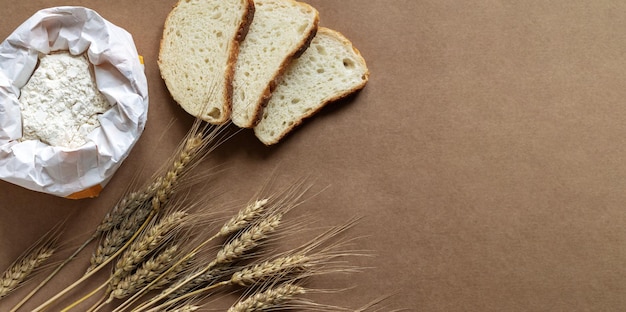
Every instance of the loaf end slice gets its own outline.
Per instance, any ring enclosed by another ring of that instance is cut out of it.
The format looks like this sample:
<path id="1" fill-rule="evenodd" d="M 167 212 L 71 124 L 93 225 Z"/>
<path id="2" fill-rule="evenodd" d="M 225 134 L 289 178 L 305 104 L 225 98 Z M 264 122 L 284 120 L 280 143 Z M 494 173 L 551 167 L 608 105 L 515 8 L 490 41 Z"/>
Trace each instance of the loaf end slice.
<path id="1" fill-rule="evenodd" d="M 316 33 L 319 19 L 318 11 L 310 5 L 292 0 L 254 0 L 255 8 L 255 15 L 245 39 L 241 44 L 240 51 L 236 65 L 233 86 L 233 104 L 232 119 L 233 123 L 242 128 L 250 128 L 254 126 L 261 116 L 262 109 L 267 103 L 278 79 L 293 57 L 305 50 Z"/>
<path id="2" fill-rule="evenodd" d="M 158 60 L 161 76 L 174 100 L 189 114 L 213 124 L 221 124 L 230 120 L 232 101 L 232 80 L 240 43 L 244 39 L 254 15 L 254 4 L 252 0 L 180 0 L 174 7 L 166 19 Z"/>
<path id="3" fill-rule="evenodd" d="M 257 138 L 266 145 L 271 145 L 277 143 L 305 119 L 312 116 L 327 104 L 345 97 L 363 88 L 369 79 L 369 71 L 365 61 L 359 52 L 348 39 L 338 32 L 324 27 L 319 27 L 317 34 L 307 49 L 302 55 L 291 62 L 273 93 L 258 124 L 254 128 L 254 132 Z"/>

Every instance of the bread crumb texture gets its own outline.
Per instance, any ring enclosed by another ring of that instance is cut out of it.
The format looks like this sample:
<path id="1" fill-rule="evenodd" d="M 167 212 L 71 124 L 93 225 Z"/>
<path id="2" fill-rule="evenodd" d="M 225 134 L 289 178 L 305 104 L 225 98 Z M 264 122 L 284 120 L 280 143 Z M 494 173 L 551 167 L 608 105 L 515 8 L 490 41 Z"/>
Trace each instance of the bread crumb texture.
<path id="1" fill-rule="evenodd" d="M 98 115 L 104 113 L 112 106 L 105 97 L 97 88 L 92 68 L 85 55 L 74 56 L 65 51 L 41 56 L 38 66 L 27 83 L 21 90 L 19 99 L 22 115 L 23 133 L 22 140 L 38 140 L 52 146 L 78 148 L 87 142 L 87 135 L 99 126 Z"/>
<path id="2" fill-rule="evenodd" d="M 163 78 L 174 100 L 192 115 L 213 123 L 221 123 L 227 121 L 230 114 L 230 91 L 225 87 L 231 84 L 232 74 L 228 72 L 231 65 L 231 54 L 234 42 L 248 8 L 247 1 L 237 0 L 184 0 L 178 2 L 167 18 L 159 55 L 159 67 Z"/>
<path id="3" fill-rule="evenodd" d="M 252 127 L 257 121 L 257 113 L 270 91 L 270 86 L 298 50 L 307 44 L 311 36 L 317 28 L 318 13 L 313 7 L 301 2 L 281 0 L 255 0 L 255 15 L 246 38 L 242 43 L 240 52 L 237 60 L 233 85 L 234 90 L 232 119 L 235 124 L 241 127 Z"/>

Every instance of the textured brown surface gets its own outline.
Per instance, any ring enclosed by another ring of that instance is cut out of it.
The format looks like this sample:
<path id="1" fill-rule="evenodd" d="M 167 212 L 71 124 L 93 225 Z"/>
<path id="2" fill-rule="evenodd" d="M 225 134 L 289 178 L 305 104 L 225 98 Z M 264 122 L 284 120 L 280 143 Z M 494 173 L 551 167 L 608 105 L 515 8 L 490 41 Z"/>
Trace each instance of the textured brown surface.
<path id="1" fill-rule="evenodd" d="M 626 122 L 626 34 L 626 4 L 616 1 L 419 1 L 309 0 L 320 11 L 320 25 L 336 29 L 351 39 L 367 60 L 372 74 L 368 85 L 359 95 L 326 108 L 276 147 L 266 148 L 248 131 L 241 132 L 219 149 L 210 161 L 225 164 L 230 169 L 219 178 L 219 187 L 230 201 L 247 199 L 274 169 L 278 186 L 308 174 L 315 178 L 317 188 L 330 187 L 307 203 L 307 211 L 321 226 L 331 226 L 358 215 L 365 217 L 350 235 L 366 236 L 357 247 L 374 251 L 378 256 L 357 261 L 370 269 L 353 276 L 326 276 L 315 282 L 321 287 L 334 288 L 356 287 L 340 294 L 318 296 L 320 302 L 356 307 L 383 294 L 396 294 L 387 303 L 387 308 L 420 311 L 622 311 L 626 306 Z M 0 181 L 0 268 L 6 267 L 21 251 L 60 219 L 69 218 L 67 236 L 82 234 L 93 228 L 138 170 L 144 168 L 138 179 L 143 181 L 167 157 L 192 121 L 171 101 L 159 76 L 156 60 L 162 24 L 174 1 L 31 1 L 5 1 L 1 12 L 0 37 L 6 37 L 16 26 L 40 8 L 68 3 L 90 7 L 133 34 L 140 52 L 145 58 L 151 101 L 146 131 L 125 163 L 98 199 L 71 201 L 35 193 Z"/>

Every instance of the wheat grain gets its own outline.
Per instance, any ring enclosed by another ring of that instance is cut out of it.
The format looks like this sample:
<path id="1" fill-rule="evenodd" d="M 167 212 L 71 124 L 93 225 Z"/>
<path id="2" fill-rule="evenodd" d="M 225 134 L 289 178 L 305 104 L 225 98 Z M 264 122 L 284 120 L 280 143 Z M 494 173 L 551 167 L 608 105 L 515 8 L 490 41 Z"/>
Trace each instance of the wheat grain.
<path id="1" fill-rule="evenodd" d="M 275 308 L 293 299 L 297 296 L 306 293 L 306 289 L 297 285 L 287 283 L 255 294 L 245 299 L 238 302 L 227 310 L 229 312 L 246 312 L 261 311 Z"/>
<path id="2" fill-rule="evenodd" d="M 0 280 L 0 298 L 4 297 L 16 289 L 24 283 L 37 268 L 38 268 L 55 253 L 55 249 L 48 246 L 43 246 L 36 249 L 17 261 L 5 271 Z"/>

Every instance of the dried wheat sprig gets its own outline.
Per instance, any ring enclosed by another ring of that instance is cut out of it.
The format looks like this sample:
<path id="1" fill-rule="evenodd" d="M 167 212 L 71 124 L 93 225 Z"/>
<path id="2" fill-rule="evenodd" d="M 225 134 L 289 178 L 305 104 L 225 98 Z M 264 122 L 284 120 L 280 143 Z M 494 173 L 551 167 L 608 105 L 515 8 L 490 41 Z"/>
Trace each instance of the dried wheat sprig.
<path id="1" fill-rule="evenodd" d="M 174 281 L 179 280 L 184 273 L 196 269 L 193 267 L 194 261 L 193 261 L 203 245 L 207 245 L 216 236 L 213 236 L 207 239 L 202 239 L 198 237 L 193 238 L 192 241 L 184 245 L 186 247 L 187 251 L 180 252 L 180 258 L 175 260 L 168 269 L 153 280 L 147 285 L 120 304 L 114 311 L 119 312 L 124 311 L 143 296 L 150 290 L 159 289 Z M 198 241 L 200 243 L 193 243 Z"/>
<path id="2" fill-rule="evenodd" d="M 170 300 L 176 298 L 183 297 L 187 298 L 186 294 L 194 290 L 207 287 L 208 286 L 212 286 L 217 284 L 224 285 L 229 282 L 219 283 L 224 281 L 228 276 L 232 275 L 233 269 L 226 266 L 222 266 L 218 267 L 214 266 L 207 270 L 207 267 L 201 268 L 183 277 L 173 284 L 169 290 L 163 292 L 168 294 L 167 298 Z"/>
<path id="3" fill-rule="evenodd" d="M 174 240 L 172 240 L 173 244 L 177 245 L 179 249 L 165 265 L 161 270 L 153 270 L 154 274 L 151 273 L 149 278 L 136 277 L 143 282 L 139 283 L 134 282 L 134 291 L 129 293 L 130 297 L 124 297 L 127 298 L 112 311 L 124 311 L 145 295 L 150 291 L 162 288 L 173 283 L 185 272 L 191 268 L 193 264 L 192 257 L 188 257 L 189 253 L 183 250 L 189 249 L 188 242 L 182 241 L 179 237 Z M 148 275 L 141 273 L 142 269 L 138 269 L 137 271 L 125 279 L 134 279 L 133 275 Z M 144 266 L 152 267 L 151 263 L 146 265 L 147 261 Z M 156 264 L 162 260 L 155 260 Z M 158 253 L 156 257 L 160 257 Z M 166 258 L 163 254 L 162 258 Z"/>
<path id="4" fill-rule="evenodd" d="M 145 257 L 156 249 L 173 234 L 174 230 L 179 229 L 186 224 L 188 215 L 185 211 L 175 211 L 162 219 L 147 229 L 145 233 L 141 235 L 131 244 L 117 261 L 115 265 L 115 269 L 111 279 L 111 284 L 114 289 L 117 283 L 133 271 L 143 261 Z"/>
<path id="5" fill-rule="evenodd" d="M 301 198 L 308 190 L 311 185 L 305 185 L 305 179 L 293 184 L 283 192 L 268 198 L 268 202 L 264 203 L 264 212 L 259 218 L 249 222 L 241 231 L 237 236 L 222 246 L 214 260 L 204 267 L 182 278 L 159 294 L 140 305 L 133 311 L 143 311 L 174 293 L 181 293 L 183 288 L 187 291 L 198 285 L 206 284 L 206 280 L 202 277 L 212 276 L 211 270 L 225 266 L 230 264 L 259 246 L 279 225 L 284 214 L 302 203 Z M 219 233 L 209 239 L 210 241 L 220 235 Z M 116 312 L 123 311 L 123 309 L 115 309 Z"/>
<path id="6" fill-rule="evenodd" d="M 231 277 L 230 282 L 242 286 L 251 286 L 262 282 L 268 279 L 275 279 L 283 276 L 287 276 L 294 272 L 301 272 L 307 270 L 311 265 L 311 258 L 302 254 L 297 254 L 293 255 L 288 255 L 271 260 L 267 260 L 261 263 L 246 267 L 234 273 Z"/>
<path id="7" fill-rule="evenodd" d="M 284 278 L 295 280 L 306 277 L 335 272 L 351 272 L 355 269 L 335 260 L 340 257 L 361 255 L 359 251 L 346 251 L 346 242 L 341 240 L 333 243 L 331 239 L 337 238 L 342 233 L 346 231 L 356 224 L 357 219 L 353 219 L 345 224 L 340 226 L 333 227 L 318 235 L 308 242 L 291 250 L 281 253 L 271 259 L 262 261 L 258 263 L 254 263 L 242 268 L 231 276 L 230 282 L 242 286 L 249 286 L 258 285 L 268 280 L 273 280 L 277 281 Z"/>
<path id="8" fill-rule="evenodd" d="M 169 208 L 174 212 L 162 211 L 160 212 L 166 215 L 159 220 L 152 221 L 152 218 L 157 211 L 156 209 L 144 210 L 145 212 L 149 211 L 150 215 L 144 222 L 143 228 L 150 224 L 145 230 L 135 230 L 133 237 L 139 235 L 138 237 L 124 242 L 123 249 L 119 249 L 115 255 L 122 253 L 118 259 L 114 267 L 114 271 L 108 281 L 109 287 L 105 296 L 106 297 L 112 289 L 116 288 L 118 283 L 138 267 L 146 257 L 179 232 L 189 219 L 187 213 L 183 211 L 177 211 L 176 209 L 181 207 L 179 203 L 175 203 Z M 96 293 L 93 292 L 76 301 L 66 308 L 68 310 Z M 102 304 L 95 305 L 95 312 L 111 301 L 103 301 Z M 142 212 L 138 210 L 134 214 Z"/>
<path id="9" fill-rule="evenodd" d="M 298 205 L 301 198 L 308 188 L 302 189 L 302 184 L 296 183 L 281 194 L 271 197 L 267 200 L 262 200 L 263 205 L 258 205 L 265 210 L 263 215 L 246 222 L 242 222 L 243 229 L 232 239 L 222 246 L 218 252 L 214 261 L 209 266 L 209 267 L 231 263 L 257 247 L 275 231 L 281 223 L 283 216 Z"/>
<path id="10" fill-rule="evenodd" d="M 65 220 L 55 226 L 38 240 L 18 257 L 0 276 L 0 300 L 4 297 L 27 282 L 34 273 L 42 269 L 42 264 L 52 256 L 58 249 L 58 241 L 62 233 L 63 227 Z"/>
<path id="11" fill-rule="evenodd" d="M 123 311 L 133 304 L 151 290 L 162 288 L 174 280 L 179 278 L 184 271 L 191 267 L 192 261 L 205 245 L 206 246 L 218 236 L 214 235 L 206 239 L 206 232 L 215 225 L 213 219 L 217 215 L 215 212 L 203 211 L 207 202 L 214 197 L 209 193 L 203 193 L 203 196 L 190 198 L 186 197 L 180 202 L 175 204 L 185 209 L 191 211 L 195 211 L 189 219 L 189 225 L 187 228 L 188 233 L 179 236 L 191 239 L 184 244 L 184 250 L 180 252 L 180 256 L 172 262 L 167 270 L 139 290 L 115 308 L 116 312 Z"/>
<path id="12" fill-rule="evenodd" d="M 176 257 L 176 256 L 179 251 L 179 245 L 172 245 L 145 262 L 133 273 L 125 277 L 115 285 L 111 293 L 111 298 L 123 299 L 139 290 L 165 271 Z"/>
<path id="13" fill-rule="evenodd" d="M 170 165 L 167 169 L 161 169 L 166 172 L 161 176 L 154 176 L 149 184 L 136 191 L 128 193 L 107 213 L 97 228 L 96 233 L 104 233 L 109 231 L 118 225 L 138 208 L 156 196 L 158 198 L 156 203 L 159 207 L 167 198 L 179 177 L 194 159 L 199 158 L 199 155 L 205 143 L 203 143 L 203 135 L 198 124 L 194 124 L 187 135 L 177 152 L 175 157 L 169 161 Z"/>
<path id="14" fill-rule="evenodd" d="M 156 214 L 156 210 L 160 209 L 169 198 L 171 196 L 173 188 L 181 176 L 190 171 L 199 161 L 225 141 L 228 137 L 222 138 L 221 135 L 223 128 L 219 127 L 215 127 L 210 131 L 200 125 L 204 123 L 197 118 L 192 127 L 188 132 L 186 139 L 180 148 L 174 161 L 170 162 L 173 169 L 169 170 L 159 178 L 154 178 L 154 184 L 150 184 L 157 188 L 150 203 L 152 206 L 144 222 L 135 222 L 141 226 L 136 229 L 132 235 L 126 239 L 126 243 L 119 248 L 115 253 L 107 255 L 99 265 L 94 268 L 90 268 L 88 272 L 81 278 L 36 308 L 35 311 L 41 311 L 91 276 L 98 270 L 102 268 L 116 256 L 120 254 L 127 245 L 133 240 L 144 225 Z M 132 222 L 128 222 L 130 218 L 122 220 L 122 223 L 132 224 Z M 144 210 L 138 208 L 133 215 L 138 211 Z M 200 141 L 192 138 L 201 138 Z M 140 204 L 140 208 L 146 206 Z"/>
<path id="15" fill-rule="evenodd" d="M 169 161 L 170 165 L 166 172 L 161 176 L 154 176 L 152 182 L 137 191 L 131 192 L 122 198 L 105 216 L 97 228 L 93 238 L 102 234 L 107 234 L 92 257 L 90 266 L 86 272 L 89 272 L 100 265 L 119 249 L 123 244 L 137 229 L 150 214 L 150 209 L 157 209 L 162 207 L 175 191 L 176 185 L 181 175 L 192 166 L 192 162 L 197 161 L 202 157 L 202 151 L 212 138 L 204 139 L 200 125 L 197 121 L 188 133 L 186 138 L 179 148 L 175 158 Z"/>
<path id="16" fill-rule="evenodd" d="M 306 289 L 300 286 L 293 284 L 288 283 L 259 292 L 251 296 L 236 303 L 227 310 L 229 312 L 245 312 L 262 311 L 272 309 L 278 307 L 295 298 L 295 297 L 306 293 Z"/>
<path id="17" fill-rule="evenodd" d="M 107 235 L 92 257 L 88 272 L 92 270 L 108 259 L 134 232 L 143 219 L 150 215 L 151 210 L 159 211 L 166 204 L 175 191 L 180 178 L 204 156 L 203 152 L 217 134 L 205 136 L 199 123 L 194 123 L 178 150 L 164 174 L 153 178 L 153 182 L 143 190 L 129 194 L 130 199 L 122 200 L 122 204 L 114 207 L 113 212 L 109 213 L 110 217 L 105 217 L 100 226 L 98 232 L 108 229 Z M 126 207 L 120 211 L 116 207 Z M 118 216 L 126 214 L 121 220 Z"/>
<path id="18" fill-rule="evenodd" d="M 131 192 L 127 194 L 121 199 L 116 204 L 105 216 L 92 235 L 84 242 L 71 254 L 62 262 L 43 280 L 16 304 L 9 312 L 15 312 L 23 306 L 27 302 L 67 265 L 73 260 L 93 241 L 103 234 L 109 231 L 117 226 L 143 204 L 153 193 L 151 190 L 154 186 L 149 186 L 139 191 Z"/>
<path id="19" fill-rule="evenodd" d="M 0 280 L 0 298 L 4 297 L 22 285 L 30 277 L 32 273 L 54 254 L 55 249 L 50 246 L 43 246 L 36 249 L 19 260 L 12 265 L 5 271 Z"/>
<path id="20" fill-rule="evenodd" d="M 275 231 L 282 221 L 283 213 L 276 212 L 259 221 L 251 225 L 238 236 L 224 245 L 218 252 L 215 259 L 204 268 L 195 273 L 185 278 L 180 282 L 172 286 L 171 289 L 166 291 L 171 299 L 169 302 L 177 301 L 189 297 L 189 293 L 194 294 L 196 293 L 191 291 L 200 287 L 204 292 L 223 285 L 228 285 L 232 281 L 227 281 L 219 282 L 221 278 L 225 276 L 230 271 L 228 266 L 237 260 L 241 258 L 247 253 L 256 248 Z"/>
<path id="21" fill-rule="evenodd" d="M 265 219 L 246 230 L 239 236 L 224 245 L 218 252 L 214 261 L 208 266 L 216 266 L 230 263 L 238 259 L 246 253 L 259 246 L 270 234 L 274 232 L 281 223 L 283 215 L 281 214 L 274 214 Z"/>
<path id="22" fill-rule="evenodd" d="M 181 150 L 177 159 L 172 163 L 172 167 L 161 177 L 157 178 L 157 186 L 155 194 L 152 198 L 152 209 L 159 210 L 167 202 L 171 195 L 178 180 L 187 167 L 198 155 L 197 155 L 203 145 L 202 134 L 196 134 L 186 139 L 184 146 Z"/>
<path id="23" fill-rule="evenodd" d="M 96 229 L 94 235 L 100 235 L 109 231 L 118 226 L 122 221 L 126 219 L 149 200 L 155 193 L 159 182 L 155 181 L 149 185 L 137 191 L 131 192 L 126 195 L 121 199 L 118 202 L 105 216 Z"/>
<path id="24" fill-rule="evenodd" d="M 236 215 L 226 222 L 219 231 L 219 235 L 224 236 L 224 237 L 235 233 L 245 228 L 252 222 L 261 216 L 265 211 L 267 207 L 268 199 L 264 199 L 256 200 L 254 202 L 249 204 Z"/>
<path id="25" fill-rule="evenodd" d="M 149 221 L 148 218 L 154 215 L 153 211 L 150 206 L 143 205 L 127 218 L 123 220 L 121 224 L 107 233 L 92 255 L 90 261 L 91 265 L 87 270 L 86 274 L 90 273 L 107 261 L 125 245 L 128 243 L 130 237 L 137 233 L 141 225 Z"/>
<path id="26" fill-rule="evenodd" d="M 160 289 L 176 280 L 181 274 L 183 272 L 188 269 L 191 265 L 191 260 L 180 262 L 170 263 L 169 267 L 159 275 L 154 278 L 149 284 L 145 286 L 147 291 L 155 290 Z"/>
<path id="27" fill-rule="evenodd" d="M 147 225 L 149 220 L 145 220 L 140 226 L 137 230 L 127 241 L 122 247 L 96 268 L 85 274 L 80 278 L 70 285 L 66 287 L 44 302 L 34 309 L 32 312 L 40 312 L 46 309 L 57 300 L 65 295 L 73 289 L 85 281 L 110 262 L 110 261 L 123 252 L 126 247 L 128 247 Z M 66 311 L 70 309 L 74 306 L 80 303 L 84 300 L 95 294 L 95 291 L 73 303 L 65 309 Z"/>

